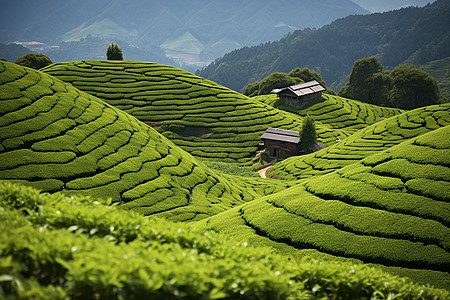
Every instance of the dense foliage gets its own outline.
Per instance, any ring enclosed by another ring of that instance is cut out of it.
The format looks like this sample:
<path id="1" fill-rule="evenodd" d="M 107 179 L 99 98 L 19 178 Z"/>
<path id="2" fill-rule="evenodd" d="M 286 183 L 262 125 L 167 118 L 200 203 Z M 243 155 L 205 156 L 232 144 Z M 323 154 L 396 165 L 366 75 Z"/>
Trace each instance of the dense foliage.
<path id="1" fill-rule="evenodd" d="M 436 81 L 427 73 L 410 65 L 403 65 L 398 67 L 391 71 L 384 71 L 382 66 L 375 57 L 370 57 L 365 59 L 357 60 L 354 64 L 350 78 L 346 85 L 339 91 L 339 95 L 347 98 L 356 99 L 376 105 L 389 106 L 405 109 L 410 109 L 444 102 L 444 98 L 441 95 Z"/>
<path id="2" fill-rule="evenodd" d="M 410 7 L 395 11 L 366 15 L 355 15 L 340 19 L 317 30 L 307 29 L 293 32 L 281 40 L 252 47 L 245 47 L 231 52 L 216 60 L 208 66 L 201 70 L 197 74 L 238 91 L 242 90 L 246 85 L 256 82 L 274 72 L 288 72 L 297 67 L 306 67 L 319 73 L 325 81 L 327 85 L 336 91 L 344 85 L 355 61 L 364 57 L 377 56 L 382 64 L 390 68 L 403 64 L 411 64 L 420 66 L 432 61 L 448 57 L 450 34 L 448 30 L 448 23 L 450 11 L 450 3 L 446 0 L 439 0 L 423 8 Z"/>
<path id="3" fill-rule="evenodd" d="M 307 152 L 311 152 L 311 150 L 316 143 L 317 142 L 317 138 L 314 119 L 310 116 L 308 116 L 303 119 L 302 128 L 302 129 L 300 133 L 300 146 L 303 151 Z"/>
<path id="4" fill-rule="evenodd" d="M 321 263 L 313 261 L 294 262 L 272 253 L 266 248 L 254 248 L 211 232 L 203 232 L 185 224 L 176 224 L 160 219 L 148 219 L 136 214 L 105 205 L 101 202 L 87 197 L 45 194 L 33 189 L 0 181 L 0 237 L 2 241 L 0 248 L 0 296 L 15 299 L 129 299 L 155 298 L 164 299 L 276 299 L 369 298 L 375 299 L 410 298 L 424 298 L 445 299 L 450 295 L 445 291 L 413 284 L 409 280 L 384 273 L 379 270 L 356 264 Z"/>
<path id="5" fill-rule="evenodd" d="M 250 96 L 250 97 L 260 95 L 269 94 L 273 89 L 278 88 L 282 88 L 290 86 L 296 84 L 316 80 L 326 89 L 326 84 L 320 76 L 319 74 L 306 68 L 296 68 L 289 72 L 288 74 L 280 72 L 276 72 L 271 74 L 260 81 L 247 85 L 244 89 L 244 94 Z M 332 90 L 327 88 L 326 92 L 330 94 L 335 94 Z"/>
<path id="6" fill-rule="evenodd" d="M 24 66 L 35 69 L 40 69 L 49 65 L 53 63 L 52 62 L 51 59 L 47 56 L 43 54 L 33 53 L 28 53 L 23 56 L 16 59 L 15 63 Z"/>
<path id="7" fill-rule="evenodd" d="M 106 54 L 108 60 L 123 60 L 123 54 L 121 48 L 119 48 L 117 44 L 112 43 L 110 46 L 108 46 Z"/>

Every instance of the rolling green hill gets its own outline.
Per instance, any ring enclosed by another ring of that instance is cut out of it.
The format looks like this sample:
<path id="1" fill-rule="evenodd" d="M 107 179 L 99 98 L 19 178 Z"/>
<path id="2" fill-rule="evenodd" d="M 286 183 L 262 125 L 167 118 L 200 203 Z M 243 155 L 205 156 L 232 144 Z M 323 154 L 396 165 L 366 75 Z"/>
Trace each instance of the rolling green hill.
<path id="1" fill-rule="evenodd" d="M 168 299 L 312 299 L 336 298 L 359 299 L 365 298 L 446 299 L 450 296 L 448 292 L 414 284 L 409 281 L 366 266 L 343 263 L 321 263 L 313 261 L 295 262 L 275 254 L 266 248 L 255 248 L 212 232 L 204 232 L 186 224 L 169 222 L 162 219 L 149 219 L 137 214 L 105 205 L 95 199 L 84 197 L 68 197 L 59 193 L 51 195 L 39 192 L 31 188 L 0 182 L 0 240 L 0 270 L 1 274 L 0 291 L 1 298 L 24 299 L 139 299 L 145 298 Z"/>
<path id="2" fill-rule="evenodd" d="M 178 221 L 200 219 L 217 213 L 231 207 L 283 188 L 284 184 L 256 179 L 235 179 L 229 176 L 220 175 L 209 169 L 150 127 L 124 112 L 47 74 L 6 62 L 0 62 L 0 178 L 26 184 L 50 192 L 63 190 L 69 193 L 82 193 L 104 198 L 110 197 L 124 208 L 138 211 L 146 215 L 157 215 Z"/>
<path id="3" fill-rule="evenodd" d="M 219 160 L 229 162 L 248 162 L 255 154 L 260 142 L 259 138 L 267 128 L 272 127 L 297 130 L 301 129 L 301 117 L 279 110 L 214 83 L 179 69 L 154 63 L 122 61 L 78 61 L 54 64 L 42 70 L 47 73 L 73 85 L 77 88 L 101 99 L 130 114 L 160 131 L 173 142 L 189 153 L 200 158 Z M 317 128 L 319 141 L 327 145 L 333 144 L 337 138 L 344 138 L 348 133 L 322 125 L 319 121 Z"/>
<path id="4" fill-rule="evenodd" d="M 338 259 L 375 264 L 392 273 L 411 277 L 420 282 L 449 288 L 450 276 L 448 272 L 450 265 L 450 183 L 450 126 L 445 126 L 399 144 L 332 173 L 308 180 L 289 189 L 248 203 L 200 222 L 203 227 L 219 232 L 230 234 L 236 238 L 246 239 L 253 245 L 271 246 L 281 253 L 298 259 L 307 256 L 329 260 Z M 441 111 L 430 107 L 430 111 Z"/>
<path id="5" fill-rule="evenodd" d="M 420 135 L 440 128 L 450 124 L 450 104 L 446 104 L 429 106 L 409 111 L 393 117 L 383 120 L 361 130 L 333 145 L 311 154 L 300 156 L 292 157 L 276 164 L 271 170 L 270 174 L 279 176 L 286 179 L 298 179 L 318 176 L 329 173 L 367 157 L 389 148 L 402 142 Z"/>
<path id="6" fill-rule="evenodd" d="M 302 117 L 309 115 L 313 117 L 315 121 L 320 123 L 333 129 L 340 130 L 349 135 L 368 126 L 390 117 L 400 114 L 405 111 L 401 109 L 382 107 L 355 100 L 348 99 L 333 95 L 323 94 L 321 99 L 310 102 L 306 106 L 299 109 L 283 104 L 279 104 L 279 99 L 277 95 L 272 94 L 270 95 L 264 95 L 253 97 L 253 99 L 278 108 L 282 110 L 297 114 Z"/>

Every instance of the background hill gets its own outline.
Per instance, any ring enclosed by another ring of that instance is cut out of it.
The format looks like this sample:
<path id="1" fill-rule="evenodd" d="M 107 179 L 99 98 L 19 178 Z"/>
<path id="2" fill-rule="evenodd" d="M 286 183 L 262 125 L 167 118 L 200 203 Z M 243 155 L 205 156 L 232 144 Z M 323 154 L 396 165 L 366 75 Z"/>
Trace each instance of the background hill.
<path id="1" fill-rule="evenodd" d="M 121 204 L 122 208 L 135 210 L 146 215 L 158 215 L 174 220 L 187 220 L 200 219 L 219 212 L 225 209 L 285 187 L 284 184 L 266 182 L 262 183 L 255 179 L 236 179 L 218 174 L 209 169 L 150 127 L 124 112 L 47 74 L 6 62 L 0 62 L 0 179 L 26 184 L 50 192 L 63 190 L 69 193 L 81 193 L 110 199 Z"/>
<path id="2" fill-rule="evenodd" d="M 320 27 L 338 18 L 354 14 L 369 13 L 350 0 L 339 1 L 331 0 L 318 1 L 304 0 L 252 0 L 246 1 L 194 0 L 190 1 L 170 0 L 133 1 L 115 0 L 103 0 L 97 1 L 79 0 L 61 1 L 47 0 L 39 1 L 39 6 L 30 0 L 7 0 L 2 3 L 0 34 L 0 42 L 25 41 L 38 41 L 62 47 L 69 46 L 63 42 L 78 41 L 89 35 L 115 41 L 124 41 L 119 46 L 133 45 L 145 49 L 152 54 L 155 48 L 162 47 L 166 53 L 184 63 L 198 64 L 208 62 L 232 50 L 240 47 L 278 39 L 290 31 L 307 27 Z M 102 59 L 91 54 L 90 50 L 82 52 L 83 58 L 73 53 L 70 60 L 83 59 Z M 61 61 L 61 56 L 53 47 L 52 52 L 42 51 L 54 61 Z M 143 57 L 129 57 L 126 59 L 147 60 Z M 165 61 L 151 59 L 161 63 Z M 71 43 L 72 48 L 77 43 Z"/>
<path id="3" fill-rule="evenodd" d="M 298 67 L 306 67 L 319 73 L 328 86 L 336 90 L 347 82 L 346 77 L 351 71 L 354 62 L 358 59 L 371 56 L 376 56 L 383 66 L 389 69 L 404 63 L 420 66 L 436 60 L 448 57 L 450 45 L 450 34 L 447 29 L 450 25 L 450 2 L 446 0 L 440 0 L 423 8 L 406 8 L 395 11 L 358 16 L 350 16 L 336 21 L 317 30 L 306 29 L 293 32 L 277 42 L 268 43 L 253 47 L 246 47 L 230 52 L 201 70 L 197 74 L 238 91 L 242 90 L 246 85 L 259 80 L 274 72 L 287 72 Z"/>
<path id="4" fill-rule="evenodd" d="M 249 162 L 258 149 L 260 141 L 259 137 L 270 127 L 299 130 L 302 122 L 301 116 L 286 112 L 252 99 L 215 83 L 179 69 L 154 63 L 122 61 L 79 61 L 54 64 L 43 69 L 47 73 L 71 84 L 83 91 L 89 93 L 130 114 L 160 131 L 173 142 L 196 157 L 231 162 Z M 334 129 L 317 122 L 318 140 L 327 145 L 335 143 L 336 139 L 345 137 L 350 134 L 338 128 Z"/>

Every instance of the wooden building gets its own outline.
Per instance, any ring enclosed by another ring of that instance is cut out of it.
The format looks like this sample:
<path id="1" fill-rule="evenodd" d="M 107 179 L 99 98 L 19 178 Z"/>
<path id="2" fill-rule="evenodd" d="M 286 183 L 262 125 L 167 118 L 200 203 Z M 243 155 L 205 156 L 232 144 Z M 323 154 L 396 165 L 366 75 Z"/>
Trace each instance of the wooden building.
<path id="1" fill-rule="evenodd" d="M 265 152 L 268 156 L 269 160 L 282 160 L 292 156 L 295 156 L 309 153 L 317 151 L 326 147 L 320 143 L 316 143 L 309 152 L 303 151 L 300 147 L 300 137 L 298 131 L 294 131 L 282 129 L 274 128 L 268 128 L 264 134 L 259 138 L 263 141 L 261 146 L 265 149 Z"/>
<path id="2" fill-rule="evenodd" d="M 312 81 L 287 87 L 283 88 L 277 89 L 272 90 L 272 92 L 277 94 L 282 101 L 283 102 L 288 105 L 299 108 L 305 104 L 313 100 L 320 99 L 323 91 L 325 91 L 325 88 L 321 86 L 316 80 Z"/>
<path id="3" fill-rule="evenodd" d="M 281 160 L 291 156 L 299 155 L 300 151 L 299 146 L 300 139 L 298 131 L 294 131 L 275 128 L 268 128 L 264 134 L 260 137 L 263 142 L 265 150 L 270 160 L 275 160 L 273 159 Z"/>

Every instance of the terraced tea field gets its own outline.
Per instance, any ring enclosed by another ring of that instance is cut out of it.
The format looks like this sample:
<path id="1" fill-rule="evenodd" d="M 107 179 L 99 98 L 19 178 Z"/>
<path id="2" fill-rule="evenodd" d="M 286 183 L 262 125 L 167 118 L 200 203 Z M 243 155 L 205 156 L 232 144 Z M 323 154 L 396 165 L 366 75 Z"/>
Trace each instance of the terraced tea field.
<path id="1" fill-rule="evenodd" d="M 0 62 L 0 179 L 27 184 L 48 192 L 63 191 L 70 193 L 82 193 L 104 198 L 110 197 L 124 208 L 132 209 L 147 215 L 156 215 L 179 221 L 200 219 L 261 196 L 282 189 L 286 185 L 255 179 L 238 179 L 220 175 L 209 169 L 150 127 L 124 112 L 47 74 L 5 62 Z"/>
<path id="2" fill-rule="evenodd" d="M 378 152 L 385 150 L 402 142 L 425 133 L 441 128 L 450 124 L 450 104 L 447 103 L 442 105 L 437 105 L 420 108 L 383 120 L 357 132 L 345 139 L 333 145 L 311 154 L 289 158 L 277 164 L 270 170 L 270 174 L 279 176 L 286 179 L 298 179 L 318 176 L 332 172 Z"/>
<path id="3" fill-rule="evenodd" d="M 78 61 L 51 65 L 42 70 L 47 73 L 73 85 L 77 88 L 97 97 L 145 122 L 161 132 L 173 142 L 194 156 L 228 162 L 248 162 L 255 154 L 260 141 L 259 137 L 270 127 L 298 130 L 301 128 L 301 118 L 297 115 L 289 114 L 254 100 L 217 84 L 176 68 L 153 63 L 122 61 Z M 320 141 L 327 145 L 335 143 L 336 138 L 344 138 L 347 134 L 324 125 L 319 122 L 316 126 Z"/>
<path id="4" fill-rule="evenodd" d="M 279 104 L 279 99 L 277 95 L 272 94 L 270 95 L 264 95 L 253 97 L 253 99 L 272 106 L 275 106 L 283 110 L 291 112 L 303 117 L 309 115 L 313 117 L 315 121 L 319 122 L 332 128 L 341 130 L 345 132 L 349 135 L 361 129 L 390 117 L 403 113 L 404 111 L 400 109 L 383 107 L 373 105 L 355 100 L 348 99 L 337 96 L 327 94 L 323 94 L 321 99 L 313 101 L 300 109 L 288 106 L 283 104 Z"/>
<path id="5" fill-rule="evenodd" d="M 421 282 L 433 284 L 450 288 L 450 276 L 447 272 L 450 268 L 450 126 L 445 126 L 407 141 L 329 174 L 308 180 L 296 186 L 286 190 L 241 206 L 202 221 L 204 227 L 219 232 L 227 233 L 250 241 L 254 244 L 274 247 L 281 253 L 299 258 L 307 255 L 327 259 L 336 258 L 380 265 L 387 271 L 416 279 Z M 434 107 L 422 110 L 432 115 L 443 110 Z"/>

